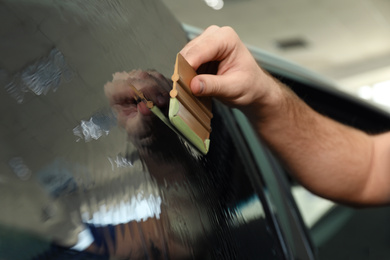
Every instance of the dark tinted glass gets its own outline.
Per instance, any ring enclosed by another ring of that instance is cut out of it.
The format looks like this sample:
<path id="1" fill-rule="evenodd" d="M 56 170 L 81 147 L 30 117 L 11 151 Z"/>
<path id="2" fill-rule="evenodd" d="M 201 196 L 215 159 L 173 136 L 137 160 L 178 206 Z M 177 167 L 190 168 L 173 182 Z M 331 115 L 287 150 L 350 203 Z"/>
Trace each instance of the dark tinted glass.
<path id="1" fill-rule="evenodd" d="M 230 132 L 235 124 L 225 122 L 220 105 L 215 105 L 210 150 L 206 156 L 201 155 L 155 116 L 137 96 L 131 85 L 141 92 L 166 115 L 171 84 L 169 77 L 172 73 L 175 56 L 187 40 L 178 23 L 159 1 L 10 1 L 0 1 L 0 105 L 1 111 L 0 134 L 0 259 L 284 259 L 284 252 L 260 183 L 250 183 L 249 175 L 258 173 L 249 170 L 250 159 L 242 157 Z"/>

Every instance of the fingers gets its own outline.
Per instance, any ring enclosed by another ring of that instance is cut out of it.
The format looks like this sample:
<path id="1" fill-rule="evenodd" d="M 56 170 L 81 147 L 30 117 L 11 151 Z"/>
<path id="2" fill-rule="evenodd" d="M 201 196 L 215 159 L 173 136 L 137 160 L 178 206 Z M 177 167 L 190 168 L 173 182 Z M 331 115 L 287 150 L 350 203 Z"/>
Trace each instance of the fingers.
<path id="1" fill-rule="evenodd" d="M 187 61 L 192 58 L 193 58 L 194 55 L 191 54 L 195 53 L 196 55 L 196 53 L 193 49 L 199 48 L 196 46 L 200 44 L 201 44 L 203 40 L 211 35 L 215 32 L 215 31 L 220 29 L 220 27 L 213 25 L 204 30 L 204 32 L 192 40 L 188 43 L 186 45 L 180 52 L 186 59 Z M 189 63 L 192 65 L 194 64 Z"/>
<path id="2" fill-rule="evenodd" d="M 154 70 L 148 70 L 149 75 L 155 79 L 155 80 L 164 90 L 169 92 L 171 90 L 172 86 L 172 80 L 165 77 L 165 76 L 158 72 Z"/>
<path id="3" fill-rule="evenodd" d="M 128 82 L 134 86 L 138 90 L 142 92 L 147 99 L 151 101 L 159 107 L 163 107 L 167 105 L 169 100 L 169 91 L 171 87 L 170 83 L 164 76 L 159 73 L 151 70 L 145 71 L 140 70 L 136 70 L 129 73 L 130 77 L 129 76 Z"/>
<path id="4" fill-rule="evenodd" d="M 195 96 L 212 96 L 220 99 L 228 103 L 232 100 L 236 99 L 239 95 L 238 88 L 234 88 L 234 86 L 238 86 L 239 83 L 235 75 L 223 75 L 225 76 L 217 75 L 203 74 L 195 77 L 191 82 L 191 90 Z"/>
<path id="5" fill-rule="evenodd" d="M 253 101 L 261 99 L 264 95 L 269 87 L 265 88 L 264 83 L 267 77 L 259 66 L 254 58 L 233 29 L 229 27 L 223 27 L 211 26 L 204 31 L 201 35 L 190 42 L 182 49 L 181 53 L 193 68 L 197 70 L 200 65 L 208 63 L 212 61 L 218 61 L 218 70 L 217 75 L 201 74 L 193 78 L 191 82 L 191 89 L 193 93 L 198 96 L 212 96 L 229 105 L 240 108 L 250 105 Z"/>
<path id="6" fill-rule="evenodd" d="M 210 26 L 199 36 L 187 44 L 180 52 L 183 56 L 195 70 L 202 64 L 211 61 L 220 61 L 227 57 L 231 52 L 233 52 L 237 45 L 241 43 L 240 39 L 233 29 L 229 27 Z"/>

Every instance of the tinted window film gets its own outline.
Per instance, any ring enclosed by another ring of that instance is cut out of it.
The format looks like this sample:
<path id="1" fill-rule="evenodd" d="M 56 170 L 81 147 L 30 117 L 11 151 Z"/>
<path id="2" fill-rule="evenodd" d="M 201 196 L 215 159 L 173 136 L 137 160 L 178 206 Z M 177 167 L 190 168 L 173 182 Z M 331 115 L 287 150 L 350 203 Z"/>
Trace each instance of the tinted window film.
<path id="1" fill-rule="evenodd" d="M 221 259 L 284 259 L 283 251 L 263 195 L 255 192 L 249 179 L 246 165 L 216 105 L 213 119 L 210 152 L 204 157 L 170 129 L 139 100 L 130 85 L 140 91 L 166 115 L 171 81 L 165 77 L 172 74 L 175 55 L 186 42 L 185 34 L 160 1 L 75 1 L 1 1 L 0 6 L 0 79 L 1 85 L 0 160 L 0 259 L 7 259 Z"/>

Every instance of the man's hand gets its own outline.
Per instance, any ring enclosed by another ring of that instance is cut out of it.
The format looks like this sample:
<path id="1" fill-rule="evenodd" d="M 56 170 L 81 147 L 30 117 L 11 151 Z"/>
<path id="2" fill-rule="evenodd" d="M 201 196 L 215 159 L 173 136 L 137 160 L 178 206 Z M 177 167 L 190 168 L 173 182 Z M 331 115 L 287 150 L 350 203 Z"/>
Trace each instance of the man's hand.
<path id="1" fill-rule="evenodd" d="M 271 91 L 273 80 L 258 65 L 249 51 L 232 28 L 226 27 L 210 26 L 199 36 L 187 44 L 180 52 L 194 69 L 198 69 L 200 65 L 212 61 L 220 61 L 219 65 L 217 75 L 202 74 L 195 77 L 191 83 L 191 89 L 194 94 L 198 96 L 212 96 L 231 106 L 242 108 L 257 103 L 263 103 Z"/>

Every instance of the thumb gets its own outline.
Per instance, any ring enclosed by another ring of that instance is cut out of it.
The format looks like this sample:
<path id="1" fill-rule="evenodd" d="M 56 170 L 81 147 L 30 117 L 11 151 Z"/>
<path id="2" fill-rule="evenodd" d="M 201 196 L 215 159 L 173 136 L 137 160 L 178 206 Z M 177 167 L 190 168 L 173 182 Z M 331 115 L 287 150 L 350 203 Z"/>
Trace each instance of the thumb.
<path id="1" fill-rule="evenodd" d="M 194 95 L 199 96 L 212 96 L 217 97 L 221 96 L 221 87 L 220 80 L 221 76 L 215 75 L 206 74 L 202 74 L 193 78 L 190 84 L 191 90 Z"/>
<path id="2" fill-rule="evenodd" d="M 190 85 L 192 93 L 196 96 L 207 96 L 214 97 L 218 99 L 224 103 L 236 107 L 246 105 L 251 102 L 254 96 L 253 96 L 247 91 L 244 85 L 242 85 L 242 75 L 234 73 L 227 75 L 219 75 L 201 74 L 193 78 Z M 251 92 L 255 96 L 256 93 Z"/>

